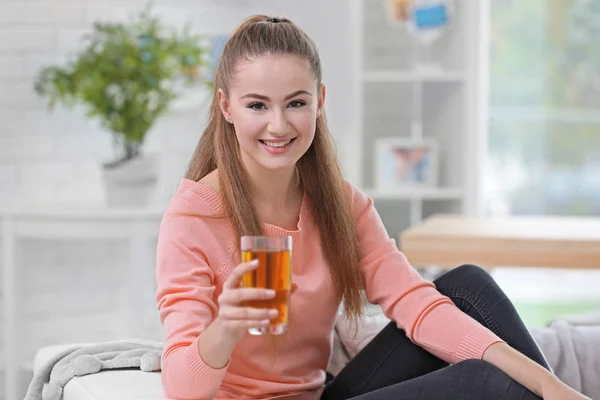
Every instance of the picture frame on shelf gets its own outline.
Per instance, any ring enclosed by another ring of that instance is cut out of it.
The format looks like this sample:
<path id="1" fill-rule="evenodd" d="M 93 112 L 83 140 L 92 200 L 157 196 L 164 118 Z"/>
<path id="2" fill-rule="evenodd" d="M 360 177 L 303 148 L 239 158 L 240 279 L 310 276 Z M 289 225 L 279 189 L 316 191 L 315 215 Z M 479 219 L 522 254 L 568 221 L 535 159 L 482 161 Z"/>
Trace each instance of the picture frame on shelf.
<path id="1" fill-rule="evenodd" d="M 389 191 L 413 188 L 431 188 L 437 186 L 438 150 L 437 142 L 433 139 L 387 138 L 376 139 L 374 156 L 375 170 L 374 184 L 377 189 L 383 191 Z"/>

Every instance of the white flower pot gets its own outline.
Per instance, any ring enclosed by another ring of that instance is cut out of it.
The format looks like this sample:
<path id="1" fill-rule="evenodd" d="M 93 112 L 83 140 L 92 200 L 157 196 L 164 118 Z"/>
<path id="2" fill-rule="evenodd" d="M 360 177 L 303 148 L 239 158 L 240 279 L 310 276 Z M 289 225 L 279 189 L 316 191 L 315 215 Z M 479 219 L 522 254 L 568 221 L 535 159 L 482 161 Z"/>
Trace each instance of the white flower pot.
<path id="1" fill-rule="evenodd" d="M 141 155 L 118 165 L 109 167 L 105 166 L 102 168 L 107 206 L 128 208 L 144 206 L 150 204 L 154 199 L 156 195 L 158 176 L 157 156 Z"/>

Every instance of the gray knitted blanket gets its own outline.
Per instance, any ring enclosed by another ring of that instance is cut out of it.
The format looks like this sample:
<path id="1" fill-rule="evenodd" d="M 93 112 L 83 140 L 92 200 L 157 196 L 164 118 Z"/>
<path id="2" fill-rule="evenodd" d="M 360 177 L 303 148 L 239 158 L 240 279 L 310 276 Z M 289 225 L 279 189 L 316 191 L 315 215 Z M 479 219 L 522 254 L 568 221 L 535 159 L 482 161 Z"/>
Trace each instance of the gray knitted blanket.
<path id="1" fill-rule="evenodd" d="M 130 368 L 138 368 L 145 372 L 159 371 L 163 343 L 135 340 L 124 340 L 83 346 L 76 345 L 55 355 L 36 371 L 28 389 L 24 400 L 61 400 L 64 386 L 74 377 L 96 373 L 103 370 Z"/>

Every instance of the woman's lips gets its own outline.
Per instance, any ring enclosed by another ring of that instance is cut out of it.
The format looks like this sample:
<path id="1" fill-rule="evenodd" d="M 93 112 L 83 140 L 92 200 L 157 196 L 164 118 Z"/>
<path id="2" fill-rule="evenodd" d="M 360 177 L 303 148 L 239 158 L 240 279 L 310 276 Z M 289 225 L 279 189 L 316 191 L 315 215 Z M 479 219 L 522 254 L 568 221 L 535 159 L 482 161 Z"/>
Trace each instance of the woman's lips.
<path id="1" fill-rule="evenodd" d="M 271 154 L 282 154 L 286 152 L 291 147 L 294 142 L 296 138 L 291 139 L 270 141 L 272 140 L 259 140 L 262 145 L 265 149 L 267 151 Z"/>

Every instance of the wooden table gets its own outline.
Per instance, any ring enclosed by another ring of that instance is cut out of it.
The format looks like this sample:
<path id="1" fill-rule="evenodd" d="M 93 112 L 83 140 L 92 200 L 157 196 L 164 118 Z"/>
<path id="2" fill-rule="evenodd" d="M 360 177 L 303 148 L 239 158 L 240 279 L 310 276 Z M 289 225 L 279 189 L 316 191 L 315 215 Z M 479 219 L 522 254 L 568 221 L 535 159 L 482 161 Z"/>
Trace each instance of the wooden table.
<path id="1" fill-rule="evenodd" d="M 498 267 L 540 267 L 600 269 L 600 217 L 551 217 L 541 216 L 484 218 L 439 214 L 429 218 L 419 225 L 409 228 L 400 234 L 400 247 L 412 265 L 417 266 L 433 265 L 450 268 L 465 264 L 475 264 L 485 268 Z"/>

